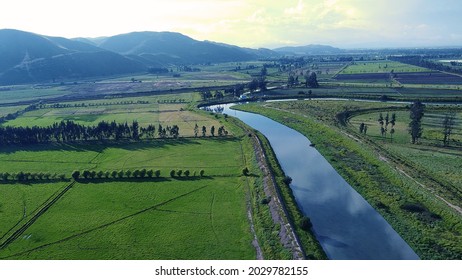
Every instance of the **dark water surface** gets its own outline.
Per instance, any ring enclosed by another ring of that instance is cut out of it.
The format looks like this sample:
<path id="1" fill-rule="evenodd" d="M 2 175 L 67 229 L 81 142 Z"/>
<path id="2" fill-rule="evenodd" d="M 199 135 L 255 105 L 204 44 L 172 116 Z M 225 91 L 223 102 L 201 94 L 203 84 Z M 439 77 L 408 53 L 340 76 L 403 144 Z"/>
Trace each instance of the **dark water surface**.
<path id="1" fill-rule="evenodd" d="M 368 204 L 333 168 L 317 150 L 310 146 L 311 142 L 304 136 L 298 132 L 264 116 L 229 109 L 230 105 L 225 105 L 224 113 L 238 118 L 266 136 L 270 143 L 284 172 L 293 179 L 291 186 L 293 193 L 300 208 L 305 215 L 309 216 L 312 222 L 314 231 L 323 248 L 330 259 L 345 260 L 419 259 L 415 253 L 378 212 Z"/>

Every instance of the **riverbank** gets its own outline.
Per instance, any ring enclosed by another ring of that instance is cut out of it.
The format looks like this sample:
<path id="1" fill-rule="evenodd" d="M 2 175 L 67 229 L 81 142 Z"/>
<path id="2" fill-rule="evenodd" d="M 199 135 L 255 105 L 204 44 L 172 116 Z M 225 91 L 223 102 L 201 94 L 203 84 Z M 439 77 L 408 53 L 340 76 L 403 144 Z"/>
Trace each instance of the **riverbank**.
<path id="1" fill-rule="evenodd" d="M 461 242 L 461 217 L 451 211 L 442 203 L 435 201 L 435 197 L 421 188 L 412 180 L 401 174 L 379 158 L 373 149 L 342 133 L 338 128 L 328 125 L 319 118 L 294 112 L 286 102 L 283 108 L 267 104 L 255 104 L 241 105 L 239 109 L 262 114 L 301 132 L 317 145 L 315 146 L 335 168 L 392 226 L 423 259 L 462 259 Z M 425 211 L 415 211 L 415 205 L 422 205 Z"/>
<path id="2" fill-rule="evenodd" d="M 248 176 L 244 176 L 248 191 L 248 210 L 251 216 L 251 226 L 256 237 L 253 243 L 257 253 L 257 258 L 266 259 L 328 259 L 312 232 L 300 229 L 300 222 L 303 217 L 299 210 L 287 184 L 283 182 L 285 175 L 278 163 L 269 143 L 265 137 L 240 121 L 232 118 L 225 118 L 227 123 L 238 130 L 243 143 L 242 148 L 250 171 Z M 248 147 L 253 147 L 251 153 Z"/>

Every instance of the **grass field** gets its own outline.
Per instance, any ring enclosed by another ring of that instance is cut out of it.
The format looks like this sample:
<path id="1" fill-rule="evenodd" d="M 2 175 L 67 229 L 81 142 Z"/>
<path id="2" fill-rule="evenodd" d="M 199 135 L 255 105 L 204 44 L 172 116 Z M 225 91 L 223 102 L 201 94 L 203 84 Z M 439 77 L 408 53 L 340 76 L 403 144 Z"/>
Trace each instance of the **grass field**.
<path id="1" fill-rule="evenodd" d="M 359 61 L 349 65 L 349 66 L 342 70 L 339 74 L 352 74 L 375 73 L 388 73 L 393 72 L 397 73 L 408 72 L 424 72 L 428 71 L 428 69 L 416 66 L 405 64 L 398 62 L 386 60 L 380 61 Z"/>
<path id="2" fill-rule="evenodd" d="M 183 182 L 172 180 L 157 182 L 121 182 L 77 184 L 56 203 L 18 239 L 0 253 L 1 258 L 28 259 L 251 259 L 256 257 L 251 245 L 245 203 L 242 198 L 244 191 L 239 179 L 235 178 L 202 180 Z"/>
<path id="3" fill-rule="evenodd" d="M 74 170 L 123 170 L 139 168 L 161 169 L 161 178 L 148 181 L 126 179 L 121 181 L 108 180 L 95 183 L 78 183 L 70 190 L 5 250 L 0 250 L 0 257 L 20 259 L 170 259 L 255 259 L 246 213 L 244 182 L 240 176 L 243 156 L 239 140 L 199 139 L 195 140 L 161 141 L 108 145 L 68 145 L 36 146 L 30 149 L 18 148 L 1 149 L 0 156 L 2 171 L 13 173 L 22 170 L 42 172 L 51 171 L 69 174 Z M 53 193 L 68 183 L 62 182 L 53 184 L 0 184 L 2 220 L 0 232 L 4 234 L 27 213 L 41 204 Z M 191 170 L 191 177 L 196 172 L 196 177 L 171 179 L 168 172 L 172 169 Z M 204 169 L 206 177 L 197 178 L 200 169 Z"/>

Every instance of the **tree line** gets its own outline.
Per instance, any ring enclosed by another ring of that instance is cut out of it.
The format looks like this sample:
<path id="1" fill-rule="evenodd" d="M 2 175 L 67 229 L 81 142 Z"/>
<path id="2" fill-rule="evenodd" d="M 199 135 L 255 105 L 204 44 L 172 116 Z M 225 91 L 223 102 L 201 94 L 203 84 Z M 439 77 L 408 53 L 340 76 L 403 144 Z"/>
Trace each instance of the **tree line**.
<path id="1" fill-rule="evenodd" d="M 71 178 L 75 180 L 113 179 L 134 178 L 161 178 L 161 170 L 145 169 L 135 169 L 133 170 L 120 170 L 106 171 L 84 170 L 82 171 L 76 170 L 71 173 Z M 28 182 L 65 180 L 69 178 L 64 174 L 54 174 L 42 172 L 27 172 L 21 171 L 16 173 L 0 172 L 0 182 L 6 183 L 9 182 Z M 170 177 L 183 177 L 187 178 L 192 177 L 204 177 L 205 172 L 202 168 L 199 172 L 196 171 L 192 172 L 188 169 L 184 170 L 180 169 L 172 169 L 169 173 Z"/>
<path id="2" fill-rule="evenodd" d="M 151 124 L 146 127 L 141 127 L 136 120 L 131 123 L 121 123 L 101 121 L 97 125 L 91 126 L 87 126 L 68 120 L 55 123 L 49 126 L 43 127 L 36 126 L 30 127 L 14 127 L 8 126 L 4 127 L 0 127 L 0 145 L 24 145 L 46 143 L 54 142 L 63 143 L 93 140 L 128 140 L 153 139 L 157 138 L 162 139 L 170 138 L 177 139 L 180 135 L 180 129 L 177 125 L 169 126 L 163 126 L 160 124 L 156 127 Z M 200 131 L 203 138 L 209 135 L 212 137 L 223 137 L 228 135 L 228 131 L 222 126 L 215 128 L 215 126 L 211 126 L 209 132 L 204 125 L 200 128 L 196 123 L 194 129 L 194 136 L 199 137 Z"/>
<path id="3" fill-rule="evenodd" d="M 87 126 L 68 120 L 55 123 L 51 125 L 44 127 L 35 126 L 31 127 L 14 127 L 8 126 L 4 127 L 0 127 L 0 145 L 19 144 L 34 144 L 54 142 L 70 142 L 92 140 L 104 140 L 115 139 L 113 140 L 127 139 L 138 140 L 142 138 L 150 139 L 155 137 L 155 133 L 156 129 L 154 125 L 150 125 L 146 127 L 140 127 L 138 121 L 134 121 L 130 124 L 126 123 L 121 123 L 101 121 L 97 125 L 91 126 Z M 176 125 L 163 127 L 159 123 L 158 132 L 159 139 L 169 137 L 175 138 L 179 137 L 179 127 Z"/>

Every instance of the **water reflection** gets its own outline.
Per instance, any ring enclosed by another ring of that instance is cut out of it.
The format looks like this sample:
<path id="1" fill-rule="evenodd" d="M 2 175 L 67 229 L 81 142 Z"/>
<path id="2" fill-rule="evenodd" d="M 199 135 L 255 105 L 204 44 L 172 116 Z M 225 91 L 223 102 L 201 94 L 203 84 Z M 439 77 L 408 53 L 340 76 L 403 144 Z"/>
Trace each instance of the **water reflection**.
<path id="1" fill-rule="evenodd" d="M 225 105 L 223 112 L 237 117 L 252 127 L 258 130 L 268 138 L 283 169 L 293 180 L 291 186 L 297 202 L 302 212 L 310 217 L 316 236 L 330 259 L 418 259 L 418 257 L 406 243 L 376 211 L 341 177 L 316 149 L 310 146 L 311 142 L 304 136 L 296 131 L 261 115 L 242 112 L 229 109 L 230 105 Z"/>

